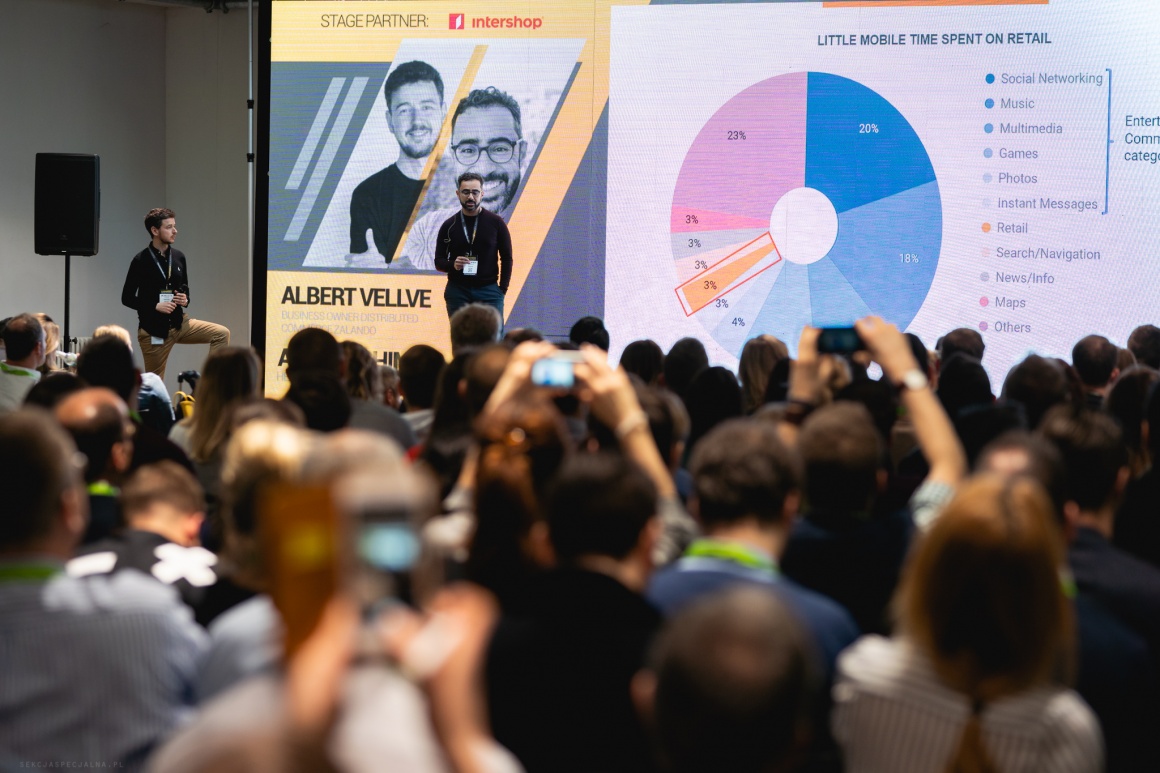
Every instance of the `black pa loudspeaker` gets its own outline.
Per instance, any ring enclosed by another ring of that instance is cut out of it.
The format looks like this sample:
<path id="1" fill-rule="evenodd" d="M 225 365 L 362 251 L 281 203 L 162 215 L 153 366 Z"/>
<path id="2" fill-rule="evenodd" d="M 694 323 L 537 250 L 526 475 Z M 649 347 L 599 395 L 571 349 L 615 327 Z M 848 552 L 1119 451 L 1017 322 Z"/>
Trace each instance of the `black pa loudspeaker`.
<path id="1" fill-rule="evenodd" d="M 86 154 L 37 153 L 36 157 L 35 180 L 34 236 L 35 252 L 40 255 L 57 255 L 64 254 L 91 256 L 98 253 L 100 193 L 99 156 Z"/>

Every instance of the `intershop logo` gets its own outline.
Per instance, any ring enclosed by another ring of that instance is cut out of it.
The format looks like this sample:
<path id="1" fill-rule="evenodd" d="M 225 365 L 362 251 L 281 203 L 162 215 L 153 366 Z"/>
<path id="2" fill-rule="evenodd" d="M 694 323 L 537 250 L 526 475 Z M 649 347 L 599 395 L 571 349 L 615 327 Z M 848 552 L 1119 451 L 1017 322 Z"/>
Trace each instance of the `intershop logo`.
<path id="1" fill-rule="evenodd" d="M 518 16 L 504 17 L 484 17 L 473 17 L 471 27 L 489 29 L 539 29 L 543 24 L 543 17 L 522 17 Z M 456 30 L 462 30 L 466 28 L 465 13 L 449 14 L 449 29 Z"/>
<path id="2" fill-rule="evenodd" d="M 456 30 L 462 30 L 465 26 L 465 15 L 462 13 L 453 13 L 449 15 L 449 29 Z"/>

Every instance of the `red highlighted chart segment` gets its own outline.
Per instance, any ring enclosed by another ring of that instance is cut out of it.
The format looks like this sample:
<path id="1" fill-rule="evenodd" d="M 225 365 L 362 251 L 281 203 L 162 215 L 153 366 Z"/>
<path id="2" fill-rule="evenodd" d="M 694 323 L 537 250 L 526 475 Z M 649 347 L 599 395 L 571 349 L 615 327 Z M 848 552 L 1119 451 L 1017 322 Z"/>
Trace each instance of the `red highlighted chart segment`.
<path id="1" fill-rule="evenodd" d="M 877 92 L 853 80 L 828 73 L 804 72 L 772 77 L 747 88 L 728 100 L 708 119 L 687 152 L 675 184 L 670 217 L 671 246 L 675 271 L 674 292 L 686 316 L 694 316 L 723 349 L 739 356 L 746 339 L 768 332 L 789 342 L 797 341 L 802 325 L 846 325 L 866 314 L 875 313 L 905 328 L 925 301 L 937 268 L 942 239 L 941 199 L 932 163 L 919 136 L 904 116 Z"/>
<path id="2" fill-rule="evenodd" d="M 687 316 L 697 312 L 779 262 L 781 257 L 770 235 L 766 233 L 718 262 L 707 266 L 695 277 L 675 289 Z"/>

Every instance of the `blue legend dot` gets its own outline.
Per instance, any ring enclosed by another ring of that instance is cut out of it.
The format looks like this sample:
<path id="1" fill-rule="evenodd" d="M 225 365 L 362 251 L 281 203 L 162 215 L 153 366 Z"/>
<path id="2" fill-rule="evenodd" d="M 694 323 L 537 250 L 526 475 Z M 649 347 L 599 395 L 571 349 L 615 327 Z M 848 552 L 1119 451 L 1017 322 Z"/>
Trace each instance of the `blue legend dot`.
<path id="1" fill-rule="evenodd" d="M 987 133 L 992 133 L 994 128 L 992 124 L 988 123 L 984 125 L 984 131 Z"/>
<path id="2" fill-rule="evenodd" d="M 984 149 L 983 154 L 985 158 L 991 158 L 993 154 L 993 150 L 991 148 L 988 148 Z"/>
<path id="3" fill-rule="evenodd" d="M 983 179 L 985 183 L 990 183 L 992 180 L 992 176 L 990 173 L 986 173 L 983 175 Z"/>
<path id="4" fill-rule="evenodd" d="M 989 109 L 993 108 L 995 103 L 993 99 L 989 98 L 985 100 L 985 107 Z"/>
<path id="5" fill-rule="evenodd" d="M 986 83 L 990 84 L 994 83 L 995 79 L 995 77 L 993 74 L 989 74 L 985 76 Z"/>

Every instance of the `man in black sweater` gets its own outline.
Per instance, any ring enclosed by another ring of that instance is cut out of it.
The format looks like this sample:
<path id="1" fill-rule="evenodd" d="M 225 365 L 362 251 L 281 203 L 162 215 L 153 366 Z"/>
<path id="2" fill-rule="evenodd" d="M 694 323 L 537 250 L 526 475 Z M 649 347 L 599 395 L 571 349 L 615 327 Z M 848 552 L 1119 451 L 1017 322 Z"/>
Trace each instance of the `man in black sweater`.
<path id="1" fill-rule="evenodd" d="M 448 273 L 448 283 L 444 294 L 449 318 L 461 307 L 471 303 L 484 303 L 495 307 L 503 317 L 504 299 L 512 275 L 512 241 L 506 224 L 500 216 L 482 208 L 483 178 L 475 172 L 463 172 L 457 180 L 457 193 L 461 206 L 461 210 L 444 222 L 439 229 L 434 262 L 437 270 Z"/>
<path id="2" fill-rule="evenodd" d="M 151 237 L 151 243 L 132 259 L 122 292 L 122 305 L 137 310 L 139 322 L 138 337 L 146 370 L 164 378 L 167 359 L 174 344 L 194 344 L 209 343 L 211 352 L 230 343 L 230 331 L 224 326 L 187 317 L 182 310 L 189 305 L 189 277 L 184 254 L 172 246 L 177 234 L 174 211 L 166 208 L 154 208 L 145 216 L 145 226 Z"/>

